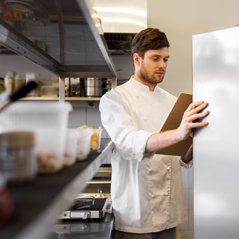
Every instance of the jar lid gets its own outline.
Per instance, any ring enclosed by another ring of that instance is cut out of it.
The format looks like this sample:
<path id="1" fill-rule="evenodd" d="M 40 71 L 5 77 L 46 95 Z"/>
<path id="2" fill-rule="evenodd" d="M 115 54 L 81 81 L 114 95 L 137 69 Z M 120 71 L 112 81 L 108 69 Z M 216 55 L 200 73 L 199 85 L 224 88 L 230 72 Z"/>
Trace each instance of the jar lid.
<path id="1" fill-rule="evenodd" d="M 13 132 L 7 132 L 0 134 L 0 146 L 4 145 L 5 146 L 12 146 L 10 147 L 17 146 L 31 146 L 35 144 L 35 133 L 30 131 L 15 131 Z"/>

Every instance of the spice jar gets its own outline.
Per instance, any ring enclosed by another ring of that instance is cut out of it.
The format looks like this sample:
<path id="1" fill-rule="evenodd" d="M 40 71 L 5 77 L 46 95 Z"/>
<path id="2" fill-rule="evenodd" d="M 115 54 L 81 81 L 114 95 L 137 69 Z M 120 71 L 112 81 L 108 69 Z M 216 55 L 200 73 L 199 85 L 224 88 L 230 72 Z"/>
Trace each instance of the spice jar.
<path id="1" fill-rule="evenodd" d="M 4 84 L 6 92 L 8 92 L 10 94 L 14 93 L 13 92 L 14 85 L 13 72 L 7 72 L 7 73 L 4 79 Z"/>
<path id="2" fill-rule="evenodd" d="M 23 86 L 23 82 L 22 78 L 18 73 L 15 77 L 14 91 L 16 92 Z"/>
<path id="3" fill-rule="evenodd" d="M 37 172 L 37 161 L 35 151 L 35 136 L 34 132 L 26 131 L 16 131 L 12 132 L 8 132 L 0 134 L 0 174 L 4 175 L 5 182 L 20 182 L 27 181 L 34 178 Z"/>

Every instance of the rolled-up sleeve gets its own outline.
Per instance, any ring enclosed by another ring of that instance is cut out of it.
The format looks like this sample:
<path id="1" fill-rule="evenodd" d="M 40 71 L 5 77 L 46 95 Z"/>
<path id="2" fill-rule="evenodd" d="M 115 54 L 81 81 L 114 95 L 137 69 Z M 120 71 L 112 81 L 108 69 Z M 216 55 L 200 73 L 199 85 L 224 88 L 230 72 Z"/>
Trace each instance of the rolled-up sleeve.
<path id="1" fill-rule="evenodd" d="M 114 144 L 121 156 L 127 160 L 136 160 L 140 161 L 144 158 L 146 143 L 148 139 L 153 133 L 142 130 L 138 130 L 134 125 L 135 125 L 129 111 L 128 113 L 125 108 L 120 97 L 116 92 L 112 90 L 104 95 L 102 97 L 100 101 L 100 107 L 99 107 L 101 114 L 101 119 L 103 126 L 106 130 Z"/>

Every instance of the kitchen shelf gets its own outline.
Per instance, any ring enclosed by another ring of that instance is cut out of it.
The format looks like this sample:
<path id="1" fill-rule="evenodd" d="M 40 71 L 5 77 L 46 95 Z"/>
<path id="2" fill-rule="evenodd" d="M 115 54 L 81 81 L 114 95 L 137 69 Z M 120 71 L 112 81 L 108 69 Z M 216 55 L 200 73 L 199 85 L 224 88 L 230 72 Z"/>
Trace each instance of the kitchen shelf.
<path id="1" fill-rule="evenodd" d="M 13 52 L 22 56 L 50 71 L 62 78 L 67 77 L 116 77 L 116 70 L 104 37 L 100 21 L 96 13 L 91 4 L 91 0 L 60 0 L 56 1 L 52 0 L 30 1 L 23 0 L 23 3 L 31 4 L 38 16 L 39 20 L 33 18 L 26 21 L 22 18 L 19 22 L 21 22 L 24 30 L 20 30 L 13 25 L 9 24 L 7 20 L 0 13 L 0 44 Z"/>
<path id="2" fill-rule="evenodd" d="M 0 227 L 0 232 L 1 238 L 8 239 L 41 239 L 45 237 L 53 224 L 55 223 L 62 212 L 70 207 L 73 202 L 75 197 L 84 190 L 87 184 L 92 178 L 113 148 L 113 143 L 108 139 L 101 139 L 101 152 L 94 152 L 93 150 L 85 161 L 79 161 L 70 167 L 63 168 L 60 172 L 50 175 L 39 175 L 31 182 L 20 185 L 12 185 L 7 187 L 15 206 L 15 210 L 13 215 L 7 223 Z"/>
<path id="3" fill-rule="evenodd" d="M 23 98 L 20 100 L 31 101 L 59 101 L 59 97 L 25 97 L 27 98 Z M 65 101 L 100 101 L 101 98 L 99 97 L 77 97 L 79 98 L 73 97 L 65 97 Z"/>

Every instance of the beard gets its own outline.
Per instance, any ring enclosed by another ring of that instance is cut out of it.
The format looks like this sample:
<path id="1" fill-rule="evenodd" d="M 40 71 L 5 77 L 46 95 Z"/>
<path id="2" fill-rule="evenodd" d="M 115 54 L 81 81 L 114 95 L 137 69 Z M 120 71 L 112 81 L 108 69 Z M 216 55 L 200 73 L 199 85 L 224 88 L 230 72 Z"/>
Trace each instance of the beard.
<path id="1" fill-rule="evenodd" d="M 160 71 L 164 71 L 164 74 L 159 76 L 159 75 L 156 74 L 157 71 L 153 72 L 153 73 L 148 71 L 146 67 L 145 67 L 143 63 L 140 71 L 139 74 L 140 79 L 143 81 L 143 82 L 151 84 L 157 84 L 162 82 L 164 78 L 165 74 L 165 71 L 161 69 Z"/>

